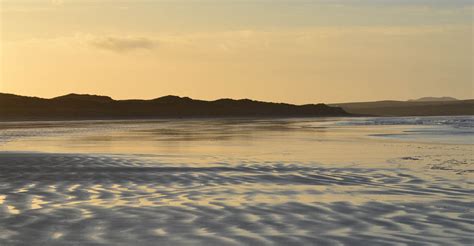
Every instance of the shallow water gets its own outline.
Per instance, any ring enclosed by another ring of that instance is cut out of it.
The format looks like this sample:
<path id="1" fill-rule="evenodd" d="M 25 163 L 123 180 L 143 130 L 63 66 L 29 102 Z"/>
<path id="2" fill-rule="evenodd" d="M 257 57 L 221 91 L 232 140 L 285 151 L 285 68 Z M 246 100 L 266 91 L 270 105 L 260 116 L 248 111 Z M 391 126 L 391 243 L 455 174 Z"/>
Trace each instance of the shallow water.
<path id="1" fill-rule="evenodd" d="M 265 120 L 259 119 L 53 122 L 30 122 L 0 123 L 0 245 L 98 245 L 399 245 L 469 245 L 474 243 L 474 155 L 474 117 L 424 117 L 420 118 L 342 118 Z"/>

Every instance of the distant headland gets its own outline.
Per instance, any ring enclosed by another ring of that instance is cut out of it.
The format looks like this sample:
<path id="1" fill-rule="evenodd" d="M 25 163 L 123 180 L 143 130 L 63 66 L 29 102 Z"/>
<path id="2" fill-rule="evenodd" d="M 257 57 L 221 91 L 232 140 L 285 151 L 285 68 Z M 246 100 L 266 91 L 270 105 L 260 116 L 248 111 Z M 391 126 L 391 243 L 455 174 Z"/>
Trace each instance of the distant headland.
<path id="1" fill-rule="evenodd" d="M 450 97 L 424 97 L 422 98 L 405 101 L 386 100 L 384 101 L 364 102 L 344 103 L 328 104 L 332 106 L 340 107 L 349 113 L 356 114 L 380 116 L 445 116 L 468 115 L 474 115 L 474 99 L 460 100 Z"/>

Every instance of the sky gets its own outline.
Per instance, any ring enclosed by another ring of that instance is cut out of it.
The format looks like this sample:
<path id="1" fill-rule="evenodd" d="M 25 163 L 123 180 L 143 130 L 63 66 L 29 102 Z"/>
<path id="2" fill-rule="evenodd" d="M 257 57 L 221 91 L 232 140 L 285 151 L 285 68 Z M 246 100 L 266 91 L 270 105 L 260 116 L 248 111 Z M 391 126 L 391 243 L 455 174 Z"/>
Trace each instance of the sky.
<path id="1" fill-rule="evenodd" d="M 167 95 L 176 95 L 209 100 L 221 98 L 249 98 L 258 100 L 304 104 L 308 103 L 366 101 L 391 99 L 404 100 L 428 96 L 451 96 L 463 99 L 474 98 L 473 77 L 473 19 L 474 3 L 470 0 L 173 0 L 0 0 L 0 92 L 49 98 L 70 93 L 82 93 L 108 95 L 116 99 L 144 98 L 149 99 Z"/>

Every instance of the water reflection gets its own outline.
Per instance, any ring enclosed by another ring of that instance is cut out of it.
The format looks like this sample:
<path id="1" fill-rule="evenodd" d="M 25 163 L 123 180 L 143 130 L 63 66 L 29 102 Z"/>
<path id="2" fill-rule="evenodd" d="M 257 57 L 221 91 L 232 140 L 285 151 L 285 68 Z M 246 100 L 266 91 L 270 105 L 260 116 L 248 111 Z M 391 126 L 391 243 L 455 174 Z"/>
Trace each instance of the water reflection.
<path id="1" fill-rule="evenodd" d="M 157 245 L 231 245 L 358 245 L 435 244 L 464 245 L 473 243 L 474 221 L 472 214 L 474 191 L 474 163 L 471 144 L 443 141 L 371 137 L 375 134 L 397 134 L 427 126 L 358 124 L 361 119 L 329 119 L 243 120 L 194 120 L 66 122 L 0 123 L 1 152 L 0 159 L 0 245 L 24 245 L 33 242 L 46 245 Z"/>

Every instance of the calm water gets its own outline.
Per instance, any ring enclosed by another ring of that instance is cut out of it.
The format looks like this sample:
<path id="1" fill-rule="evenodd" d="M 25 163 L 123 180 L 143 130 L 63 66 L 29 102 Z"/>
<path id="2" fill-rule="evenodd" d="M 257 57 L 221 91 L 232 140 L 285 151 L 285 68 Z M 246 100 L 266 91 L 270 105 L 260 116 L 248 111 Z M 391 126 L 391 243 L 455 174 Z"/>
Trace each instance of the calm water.
<path id="1" fill-rule="evenodd" d="M 354 118 L 290 119 L 241 119 L 51 122 L 20 122 L 0 123 L 0 245 L 91 245 L 393 245 L 469 245 L 474 243 L 474 117 L 409 117 L 405 118 Z"/>

